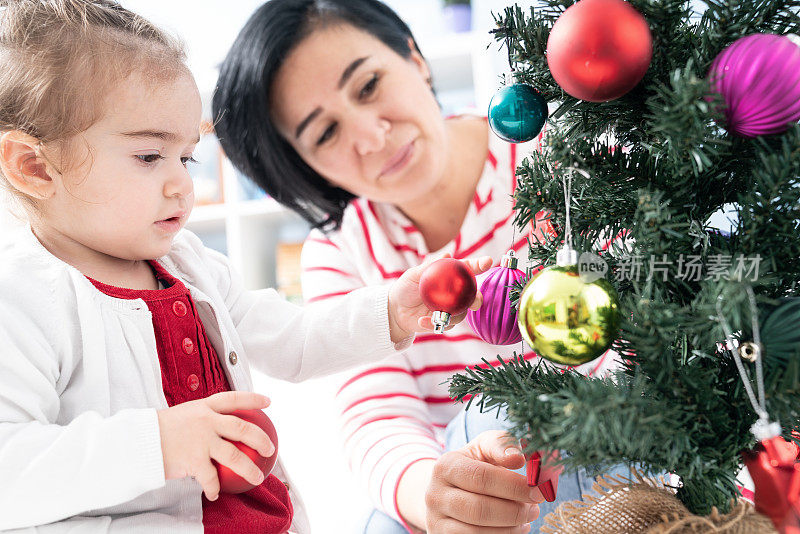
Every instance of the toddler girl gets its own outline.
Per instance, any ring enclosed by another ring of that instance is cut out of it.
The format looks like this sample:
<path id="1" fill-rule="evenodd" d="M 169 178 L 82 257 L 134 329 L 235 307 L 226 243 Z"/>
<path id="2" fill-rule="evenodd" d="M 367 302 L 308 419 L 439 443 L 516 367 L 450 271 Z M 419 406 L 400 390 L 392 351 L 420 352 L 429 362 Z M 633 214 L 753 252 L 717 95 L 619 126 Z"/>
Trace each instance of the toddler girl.
<path id="1" fill-rule="evenodd" d="M 30 222 L 0 240 L 0 530 L 23 528 L 45 532 L 287 532 L 307 532 L 307 519 L 279 461 L 267 479 L 230 441 L 241 441 L 268 457 L 275 449 L 263 430 L 230 414 L 233 410 L 266 408 L 269 399 L 251 392 L 250 363 L 276 378 L 297 381 L 379 359 L 407 347 L 416 331 L 431 329 L 429 314 L 417 292 L 421 268 L 410 269 L 390 287 L 361 288 L 342 298 L 303 310 L 280 299 L 273 290 L 245 292 L 223 256 L 204 248 L 196 236 L 181 230 L 193 206 L 192 181 L 186 169 L 197 141 L 202 104 L 179 45 L 151 24 L 110 0 L 4 0 L 0 30 L 0 179 L 22 206 Z M 241 495 L 220 494 L 215 462 L 225 465 L 257 487 Z M 491 266 L 487 258 L 467 263 L 477 274 Z"/>

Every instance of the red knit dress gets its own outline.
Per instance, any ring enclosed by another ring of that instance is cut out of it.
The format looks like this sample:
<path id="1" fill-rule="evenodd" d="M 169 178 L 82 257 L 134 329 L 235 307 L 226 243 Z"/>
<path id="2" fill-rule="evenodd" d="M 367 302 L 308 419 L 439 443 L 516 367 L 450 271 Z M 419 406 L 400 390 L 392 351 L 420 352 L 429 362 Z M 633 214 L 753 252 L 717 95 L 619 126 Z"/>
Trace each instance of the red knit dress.
<path id="1" fill-rule="evenodd" d="M 204 398 L 213 394 L 231 390 L 214 348 L 208 339 L 189 292 L 183 283 L 172 276 L 158 262 L 149 262 L 164 289 L 154 290 L 134 290 L 115 287 L 90 279 L 97 289 L 110 296 L 122 299 L 143 299 L 151 313 L 161 370 L 164 393 L 169 406 Z M 218 500 L 211 502 L 203 497 L 203 525 L 206 533 L 220 534 L 235 533 L 281 534 L 286 532 L 291 524 L 293 509 L 286 486 L 275 475 L 269 475 L 260 486 L 241 494 L 220 494 Z"/>

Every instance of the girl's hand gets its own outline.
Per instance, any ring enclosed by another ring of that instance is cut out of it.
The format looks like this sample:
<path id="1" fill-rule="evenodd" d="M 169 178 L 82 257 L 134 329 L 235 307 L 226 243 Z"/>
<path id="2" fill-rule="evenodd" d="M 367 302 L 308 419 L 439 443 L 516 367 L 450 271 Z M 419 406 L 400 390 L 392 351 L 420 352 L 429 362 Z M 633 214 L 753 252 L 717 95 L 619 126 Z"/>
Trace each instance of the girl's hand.
<path id="1" fill-rule="evenodd" d="M 433 259 L 421 265 L 409 269 L 390 287 L 388 306 L 391 338 L 394 343 L 398 343 L 415 332 L 426 331 L 433 331 L 434 327 L 431 321 L 431 314 L 433 310 L 429 310 L 422 300 L 419 289 L 419 282 L 423 272 Z M 484 256 L 476 259 L 466 259 L 462 260 L 474 275 L 479 275 L 492 267 L 492 257 Z M 447 330 L 460 322 L 467 316 L 465 312 L 459 315 L 452 315 Z M 475 299 L 468 309 L 475 310 L 479 309 L 482 303 L 482 296 L 479 290 Z M 451 257 L 449 253 L 442 257 Z"/>
<path id="2" fill-rule="evenodd" d="M 538 504 L 544 500 L 538 488 L 528 488 L 526 477 L 509 469 L 520 469 L 525 463 L 525 459 L 518 447 L 511 442 L 507 433 L 500 431 L 488 431 L 481 434 L 461 449 L 446 453 L 436 461 L 425 497 L 426 507 L 426 524 L 428 534 L 461 532 L 528 533 L 530 529 L 529 523 L 539 516 Z"/>
<path id="3" fill-rule="evenodd" d="M 217 471 L 211 459 L 229 468 L 252 484 L 258 485 L 263 482 L 264 476 L 259 468 L 241 451 L 230 442 L 237 441 L 244 443 L 265 457 L 271 456 L 275 449 L 265 432 L 257 426 L 233 415 L 223 415 L 241 409 L 263 409 L 270 405 L 270 400 L 266 397 L 252 392 L 231 391 L 216 394 L 203 399 L 184 403 L 157 411 L 166 480 L 192 476 L 200 483 L 207 499 L 214 501 L 218 496 L 220 489 Z"/>

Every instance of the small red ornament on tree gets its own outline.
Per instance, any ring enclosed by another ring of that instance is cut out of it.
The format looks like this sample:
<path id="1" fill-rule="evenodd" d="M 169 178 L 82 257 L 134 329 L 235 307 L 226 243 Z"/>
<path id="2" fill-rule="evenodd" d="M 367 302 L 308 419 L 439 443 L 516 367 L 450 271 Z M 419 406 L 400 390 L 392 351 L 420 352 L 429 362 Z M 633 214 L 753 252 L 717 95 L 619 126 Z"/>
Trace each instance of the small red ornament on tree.
<path id="1" fill-rule="evenodd" d="M 762 361 L 764 356 L 755 294 L 751 286 L 745 286 L 749 300 L 753 334 L 752 341 L 742 341 L 734 338 L 732 329 L 722 312 L 720 296 L 717 301 L 718 320 L 724 331 L 727 345 L 736 348 L 732 351 L 732 358 L 742 379 L 746 394 L 758 418 L 750 430 L 758 442 L 755 449 L 741 453 L 755 488 L 754 500 L 756 510 L 770 518 L 780 534 L 800 534 L 800 463 L 797 459 L 798 449 L 794 443 L 787 442 L 781 438 L 781 426 L 776 422 L 771 421 L 767 411 Z M 755 390 L 749 373 L 743 362 L 754 364 L 756 372 Z"/>
<path id="2" fill-rule="evenodd" d="M 772 435 L 761 440 L 754 450 L 743 453 L 744 461 L 755 487 L 755 503 L 756 511 L 768 516 L 781 534 L 800 534 L 800 464 L 797 460 L 797 447 L 794 443 L 785 441 L 778 434 L 781 428 L 773 423 L 767 435 Z"/>
<path id="3" fill-rule="evenodd" d="M 622 0 L 581 0 L 567 9 L 555 23 L 549 35 L 546 54 L 549 68 L 556 82 L 569 94 L 576 98 L 593 102 L 602 102 L 617 99 L 632 89 L 642 78 L 648 69 L 652 56 L 652 38 L 647 21 L 629 3 Z"/>
<path id="4" fill-rule="evenodd" d="M 549 460 L 542 466 L 542 457 L 540 452 L 536 451 L 529 456 L 526 465 L 526 473 L 527 483 L 529 487 L 538 487 L 544 498 L 547 502 L 554 502 L 556 498 L 558 483 L 558 479 L 563 467 L 555 464 L 559 456 L 557 452 L 552 453 Z"/>
<path id="5" fill-rule="evenodd" d="M 453 258 L 443 258 L 431 263 L 425 270 L 420 278 L 419 286 L 421 298 L 426 306 L 433 311 L 432 318 L 435 333 L 443 333 L 452 315 L 464 314 L 475 299 L 477 292 L 477 283 L 475 277 L 468 267 L 462 262 Z"/>
<path id="6" fill-rule="evenodd" d="M 278 443 L 276 430 L 270 419 L 260 410 L 237 410 L 228 415 L 234 415 L 258 426 L 266 432 L 275 448 L 275 452 L 270 457 L 266 458 L 250 447 L 240 442 L 232 442 L 235 446 L 249 457 L 263 473 L 265 477 L 270 473 L 276 462 Z M 246 492 L 256 487 L 225 466 L 214 462 L 217 468 L 221 492 L 234 494 Z"/>

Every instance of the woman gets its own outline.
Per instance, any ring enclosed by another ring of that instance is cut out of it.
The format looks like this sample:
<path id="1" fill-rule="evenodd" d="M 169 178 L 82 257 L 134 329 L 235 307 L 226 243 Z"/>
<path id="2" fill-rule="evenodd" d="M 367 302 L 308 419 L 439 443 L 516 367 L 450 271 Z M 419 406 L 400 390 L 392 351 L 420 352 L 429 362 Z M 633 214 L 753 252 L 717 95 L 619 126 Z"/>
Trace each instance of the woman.
<path id="1" fill-rule="evenodd" d="M 524 250 L 529 235 L 514 235 L 511 195 L 515 185 L 514 171 L 522 156 L 533 148 L 506 144 L 490 134 L 485 118 L 465 116 L 443 119 L 431 87 L 430 72 L 407 26 L 388 8 L 376 0 L 271 0 L 256 12 L 243 29 L 224 62 L 213 104 L 219 138 L 231 162 L 274 198 L 303 216 L 314 228 L 303 249 L 303 288 L 307 302 L 335 298 L 363 285 L 387 283 L 409 267 L 449 252 L 455 257 L 490 254 L 497 262 L 508 249 Z M 531 528 L 526 524 L 539 515 L 540 490 L 527 488 L 524 477 L 509 470 L 522 467 L 524 461 L 516 448 L 509 448 L 503 432 L 479 432 L 495 419 L 468 416 L 448 398 L 445 380 L 468 365 L 481 364 L 481 358 L 511 357 L 514 348 L 488 345 L 461 324 L 443 335 L 418 336 L 413 346 L 401 356 L 361 370 L 343 384 L 337 395 L 348 458 L 379 509 L 369 517 L 363 532 L 449 531 L 518 532 L 538 531 L 541 518 Z M 585 472 L 562 479 L 559 499 L 572 499 L 589 490 Z M 581 368 L 586 374 L 603 373 L 614 359 L 606 356 Z M 543 503 L 542 516 L 556 504 Z"/>

